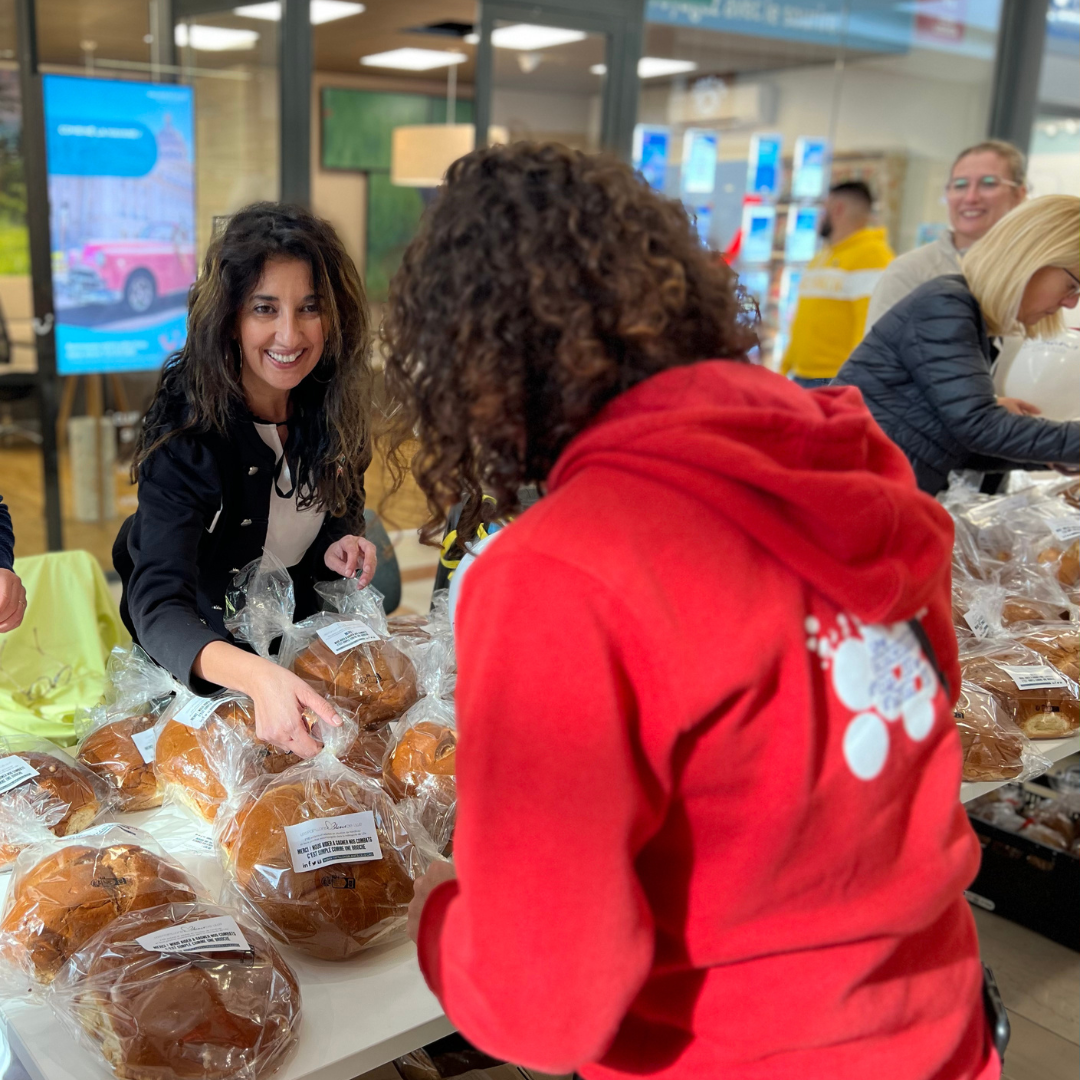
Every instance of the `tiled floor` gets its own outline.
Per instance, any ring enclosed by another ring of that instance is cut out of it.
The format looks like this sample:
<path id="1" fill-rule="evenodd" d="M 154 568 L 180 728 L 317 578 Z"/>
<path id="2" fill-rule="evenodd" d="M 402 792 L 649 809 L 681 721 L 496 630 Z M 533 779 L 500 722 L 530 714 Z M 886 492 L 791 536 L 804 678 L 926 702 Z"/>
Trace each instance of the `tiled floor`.
<path id="1" fill-rule="evenodd" d="M 993 970 L 1010 1017 L 1012 1036 L 1005 1058 L 1004 1080 L 1075 1080 L 1080 1073 L 1080 954 L 998 916 L 973 908 L 978 928 L 983 959 Z"/>

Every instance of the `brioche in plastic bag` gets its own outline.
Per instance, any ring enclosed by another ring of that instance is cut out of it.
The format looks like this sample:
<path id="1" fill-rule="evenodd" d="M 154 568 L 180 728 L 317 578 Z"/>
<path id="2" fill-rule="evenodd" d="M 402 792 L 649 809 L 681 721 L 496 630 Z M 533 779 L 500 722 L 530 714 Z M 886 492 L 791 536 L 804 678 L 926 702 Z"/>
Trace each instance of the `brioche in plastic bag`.
<path id="1" fill-rule="evenodd" d="M 156 770 L 167 797 L 186 806 L 207 821 L 213 821 L 219 807 L 230 793 L 262 772 L 265 744 L 259 745 L 253 736 L 254 724 L 250 698 L 227 692 L 205 699 L 185 691 L 179 694 L 157 724 Z"/>
<path id="2" fill-rule="evenodd" d="M 1049 664 L 1043 656 L 1019 643 L 1011 640 L 973 641 L 961 642 L 960 663 L 963 679 L 992 693 L 1023 733 L 1032 739 L 1061 738 L 1080 728 L 1080 703 L 1077 683 Z"/>
<path id="3" fill-rule="evenodd" d="M 1025 780 L 1045 772 L 1051 763 L 1040 754 L 1007 715 L 997 698 L 989 691 L 964 681 L 953 710 L 963 750 L 963 781 L 970 782 L 1009 780 Z"/>
<path id="4" fill-rule="evenodd" d="M 321 959 L 345 960 L 402 932 L 414 881 L 428 863 L 391 800 L 376 782 L 346 767 L 326 750 L 278 776 L 261 776 L 236 794 L 219 816 L 215 831 L 228 879 L 245 906 L 277 939 Z"/>
<path id="5" fill-rule="evenodd" d="M 57 836 L 64 836 L 84 830 L 114 804 L 114 794 L 110 786 L 54 744 L 33 738 L 11 736 L 0 740 L 0 807 L 8 812 L 0 816 L 0 866 L 10 863 L 22 848 L 37 838 L 34 828 L 43 826 Z"/>
<path id="6" fill-rule="evenodd" d="M 74 837 L 36 844 L 23 850 L 13 866 L 13 878 L 0 915 L 0 958 L 40 984 L 50 983 L 63 963 L 93 935 L 125 912 L 169 903 L 207 898 L 204 889 L 148 835 L 129 826 L 106 825 Z"/>
<path id="7" fill-rule="evenodd" d="M 237 574 L 228 593 L 226 625 L 234 636 L 251 644 L 260 654 L 270 659 L 275 642 L 281 642 L 276 659 L 330 701 L 341 716 L 354 718 L 362 730 L 372 730 L 403 714 L 417 700 L 416 677 L 411 662 L 385 638 L 385 618 L 375 597 L 363 596 L 363 604 L 375 604 L 380 617 L 324 612 L 296 624 L 291 623 L 296 601 L 289 571 L 268 551 Z M 369 590 L 354 590 L 351 596 L 359 597 Z"/>
<path id="8" fill-rule="evenodd" d="M 278 1069 L 297 1042 L 301 1018 L 300 992 L 296 977 L 266 936 L 251 922 L 226 909 L 204 903 L 173 903 L 123 914 L 83 944 L 60 970 L 53 984 L 49 1002 L 60 1019 L 93 1054 L 102 1056 L 117 1077 L 126 1080 L 259 1080 Z"/>
<path id="9" fill-rule="evenodd" d="M 404 717 L 392 726 L 392 735 L 383 760 L 383 786 L 397 803 L 414 802 L 417 817 L 440 851 L 445 851 L 451 844 L 456 814 L 456 788 L 455 771 L 457 732 L 452 703 L 428 695 L 415 704 Z"/>

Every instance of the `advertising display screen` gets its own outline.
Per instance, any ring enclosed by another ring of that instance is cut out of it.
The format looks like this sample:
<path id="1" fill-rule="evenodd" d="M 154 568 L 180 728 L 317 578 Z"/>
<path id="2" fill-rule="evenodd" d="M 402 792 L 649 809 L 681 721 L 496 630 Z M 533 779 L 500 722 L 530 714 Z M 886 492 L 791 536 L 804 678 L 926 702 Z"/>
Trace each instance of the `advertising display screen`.
<path id="1" fill-rule="evenodd" d="M 634 131 L 633 150 L 633 164 L 643 175 L 650 187 L 661 193 L 665 192 L 667 167 L 670 157 L 670 129 L 660 126 L 637 124 Z"/>
<path id="2" fill-rule="evenodd" d="M 746 192 L 774 198 L 778 195 L 781 179 L 782 136 L 778 134 L 756 134 L 752 137 L 748 165 Z"/>
<path id="3" fill-rule="evenodd" d="M 824 193 L 829 160 L 829 145 L 827 139 L 799 137 L 796 141 L 794 153 L 792 188 L 792 197 L 796 199 L 820 199 Z"/>
<path id="4" fill-rule="evenodd" d="M 713 193 L 715 186 L 717 167 L 718 134 L 714 131 L 699 129 L 688 129 L 683 137 L 682 186 L 683 193 L 688 195 Z"/>
<path id="5" fill-rule="evenodd" d="M 713 216 L 713 209 L 711 205 L 701 205 L 688 208 L 695 223 L 696 230 L 701 241 L 705 246 L 709 245 L 712 228 Z"/>
<path id="6" fill-rule="evenodd" d="M 790 263 L 798 263 L 809 262 L 816 254 L 819 210 L 815 205 L 793 206 L 788 211 L 785 239 L 785 260 Z"/>
<path id="7" fill-rule="evenodd" d="M 63 375 L 153 369 L 184 343 L 186 328 L 186 294 L 196 275 L 193 131 L 193 95 L 190 87 L 48 75 L 43 80 L 58 371 Z"/>
<path id="8" fill-rule="evenodd" d="M 740 257 L 743 264 L 755 264 L 769 262 L 772 256 L 775 227 L 775 207 L 763 205 L 746 205 L 743 212 L 742 232 L 743 236 Z"/>

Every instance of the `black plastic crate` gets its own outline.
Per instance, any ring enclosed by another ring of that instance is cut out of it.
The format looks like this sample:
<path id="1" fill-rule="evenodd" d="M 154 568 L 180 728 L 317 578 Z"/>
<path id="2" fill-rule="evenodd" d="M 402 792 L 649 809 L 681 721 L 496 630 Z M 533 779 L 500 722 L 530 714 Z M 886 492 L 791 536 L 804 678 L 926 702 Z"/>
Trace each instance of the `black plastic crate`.
<path id="1" fill-rule="evenodd" d="M 982 860 L 979 873 L 966 894 L 970 902 L 1029 928 L 1069 948 L 1080 951 L 1080 858 L 974 817 L 969 818 L 982 846 Z"/>

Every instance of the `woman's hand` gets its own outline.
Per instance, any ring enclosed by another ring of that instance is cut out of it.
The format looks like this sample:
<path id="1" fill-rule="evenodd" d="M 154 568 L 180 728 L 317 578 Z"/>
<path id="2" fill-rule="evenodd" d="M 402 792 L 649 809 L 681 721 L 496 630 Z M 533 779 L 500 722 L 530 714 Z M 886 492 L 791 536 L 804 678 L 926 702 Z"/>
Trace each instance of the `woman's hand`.
<path id="1" fill-rule="evenodd" d="M 331 725 L 338 726 L 343 722 L 329 702 L 295 674 L 267 659 L 255 655 L 223 641 L 215 641 L 205 646 L 196 657 L 193 670 L 197 676 L 247 695 L 253 700 L 257 736 L 303 758 L 313 757 L 323 747 L 310 734 L 302 713 L 307 709 Z"/>
<path id="2" fill-rule="evenodd" d="M 428 871 L 414 882 L 414 895 L 408 909 L 407 928 L 409 936 L 415 943 L 418 939 L 420 924 L 423 908 L 429 895 L 439 884 L 456 878 L 454 863 L 440 860 L 432 863 Z"/>
<path id="3" fill-rule="evenodd" d="M 25 590 L 19 577 L 12 570 L 2 569 L 0 573 L 0 634 L 16 629 L 21 623 L 26 609 L 26 597 Z"/>
<path id="4" fill-rule="evenodd" d="M 324 557 L 325 565 L 331 570 L 347 578 L 355 575 L 358 567 L 362 566 L 362 571 L 357 582 L 361 588 L 369 584 L 373 577 L 377 566 L 377 550 L 374 544 L 365 538 L 353 535 L 346 535 L 328 547 Z"/>
<path id="5" fill-rule="evenodd" d="M 269 661 L 264 661 L 268 667 L 265 675 L 247 691 L 254 703 L 257 736 L 264 741 L 270 742 L 303 758 L 310 758 L 322 750 L 322 745 L 311 736 L 303 715 L 306 708 L 327 723 L 338 726 L 342 721 L 329 702 L 295 674 Z"/>
<path id="6" fill-rule="evenodd" d="M 1035 405 L 1020 399 L 1008 397 L 997 397 L 997 403 L 1011 413 L 1018 415 L 1036 416 L 1041 415 L 1041 410 Z"/>

